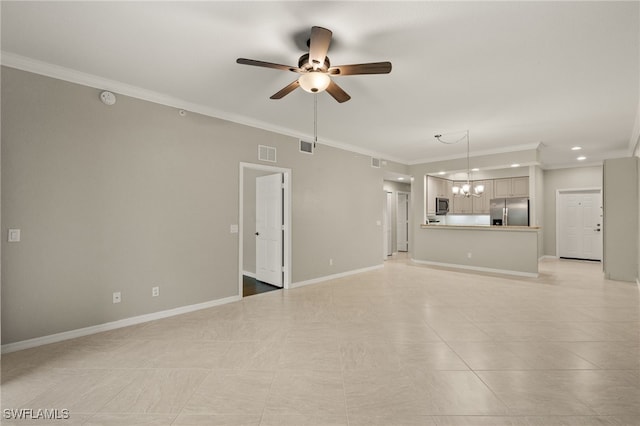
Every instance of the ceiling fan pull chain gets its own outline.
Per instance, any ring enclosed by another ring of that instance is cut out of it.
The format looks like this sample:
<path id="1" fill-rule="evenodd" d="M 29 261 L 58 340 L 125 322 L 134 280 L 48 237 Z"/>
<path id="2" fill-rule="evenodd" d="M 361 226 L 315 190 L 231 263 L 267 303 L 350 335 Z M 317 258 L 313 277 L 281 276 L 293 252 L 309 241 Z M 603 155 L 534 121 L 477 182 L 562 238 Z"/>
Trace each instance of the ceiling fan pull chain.
<path id="1" fill-rule="evenodd" d="M 317 140 L 317 93 L 314 93 L 314 141 L 314 149 L 316 148 Z"/>

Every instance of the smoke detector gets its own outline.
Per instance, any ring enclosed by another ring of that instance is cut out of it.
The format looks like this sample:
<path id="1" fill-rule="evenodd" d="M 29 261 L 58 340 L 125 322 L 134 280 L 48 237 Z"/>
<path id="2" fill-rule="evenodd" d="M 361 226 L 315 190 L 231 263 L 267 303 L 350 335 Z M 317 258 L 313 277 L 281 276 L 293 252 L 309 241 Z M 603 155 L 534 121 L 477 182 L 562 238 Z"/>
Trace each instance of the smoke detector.
<path id="1" fill-rule="evenodd" d="M 110 106 L 115 104 L 116 102 L 116 95 L 111 92 L 108 91 L 104 91 L 100 93 L 100 99 L 105 105 L 109 105 Z"/>

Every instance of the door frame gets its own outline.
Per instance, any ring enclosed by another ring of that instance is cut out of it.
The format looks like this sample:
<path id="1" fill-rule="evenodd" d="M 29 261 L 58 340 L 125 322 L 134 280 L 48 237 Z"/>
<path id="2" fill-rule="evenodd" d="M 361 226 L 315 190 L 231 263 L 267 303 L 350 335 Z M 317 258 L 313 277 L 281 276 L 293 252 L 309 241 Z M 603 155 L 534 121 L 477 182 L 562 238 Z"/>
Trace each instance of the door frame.
<path id="1" fill-rule="evenodd" d="M 399 213 L 398 215 L 399 209 L 399 203 L 400 195 L 406 195 L 406 211 L 407 215 L 406 220 L 407 229 L 406 234 L 407 254 L 409 251 L 410 245 L 410 210 L 411 202 L 410 204 L 411 197 L 411 193 L 406 191 L 396 191 L 396 228 L 397 228 Z M 398 248 L 398 233 L 396 230 L 396 245 Z M 399 247 L 396 251 L 400 252 Z"/>
<path id="2" fill-rule="evenodd" d="M 239 162 L 239 205 L 238 228 L 238 295 L 242 298 L 243 291 L 244 231 L 243 227 L 244 217 L 244 173 L 245 169 L 251 169 L 282 174 L 283 178 L 283 220 L 284 224 L 283 237 L 283 289 L 290 289 L 292 275 L 291 224 L 292 220 L 291 191 L 292 173 L 291 169 L 259 164 Z"/>
<path id="3" fill-rule="evenodd" d="M 602 187 L 588 187 L 584 188 L 579 188 L 557 189 L 555 199 L 555 213 L 556 227 L 555 244 L 555 248 L 556 258 L 560 258 L 559 249 L 560 222 L 559 219 L 560 213 L 559 198 L 561 194 L 578 194 L 583 193 L 596 192 L 600 194 L 601 202 L 601 208 L 603 203 L 602 192 L 603 192 Z M 603 232 L 600 232 L 600 238 L 602 239 Z M 603 252 L 602 257 L 605 256 Z M 601 258 L 601 263 L 603 260 Z M 604 216 L 604 209 L 603 214 Z"/>
<path id="4" fill-rule="evenodd" d="M 384 245 L 384 251 L 385 251 L 383 259 L 387 259 L 393 255 L 393 241 L 394 243 L 393 234 L 394 236 L 393 227 L 395 224 L 393 220 L 394 202 L 394 193 L 391 191 L 383 190 L 385 193 L 385 201 L 383 213 L 383 232 L 385 244 Z"/>

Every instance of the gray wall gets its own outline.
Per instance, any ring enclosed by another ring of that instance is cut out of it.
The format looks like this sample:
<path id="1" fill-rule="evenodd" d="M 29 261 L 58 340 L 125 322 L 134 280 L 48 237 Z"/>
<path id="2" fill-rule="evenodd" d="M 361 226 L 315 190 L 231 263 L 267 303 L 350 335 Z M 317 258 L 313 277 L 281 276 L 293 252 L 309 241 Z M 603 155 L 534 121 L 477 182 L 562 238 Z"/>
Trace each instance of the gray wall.
<path id="1" fill-rule="evenodd" d="M 22 229 L 22 242 L 9 244 L 2 239 L 2 343 L 9 343 L 169 309 L 238 295 L 238 234 L 230 234 L 229 225 L 238 223 L 239 162 L 257 162 L 257 144 L 264 144 L 278 148 L 278 162 L 274 165 L 292 169 L 292 277 L 293 283 L 381 264 L 382 241 L 380 191 L 384 169 L 371 168 L 370 157 L 320 145 L 313 156 L 299 153 L 297 139 L 193 113 L 181 118 L 176 109 L 123 96 L 111 108 L 99 102 L 99 90 L 4 67 L 2 71 L 2 235 L 10 228 Z M 122 291 L 122 304 L 111 304 L 112 292 Z M 151 298 L 151 286 L 160 286 L 160 297 Z M 389 162 L 389 167 L 407 172 L 405 168 Z"/>
<path id="2" fill-rule="evenodd" d="M 542 228 L 542 232 L 538 232 L 538 257 L 542 257 L 544 254 L 544 232 L 546 228 L 544 218 L 545 207 L 544 186 L 544 171 L 538 166 L 532 166 L 534 178 L 534 195 L 530 198 L 533 202 L 533 207 L 535 210 L 534 219 L 531 224 L 531 226 L 537 226 Z"/>
<path id="3" fill-rule="evenodd" d="M 603 262 L 605 277 L 612 280 L 631 281 L 635 282 L 638 276 L 638 213 L 638 157 L 633 157 L 617 159 L 605 160 L 603 168 L 604 221 L 603 226 L 604 257 Z"/>
<path id="4" fill-rule="evenodd" d="M 549 170 L 544 171 L 544 202 L 543 231 L 544 255 L 552 256 L 556 256 L 556 190 L 562 189 L 602 188 L 602 166 L 592 166 L 590 167 L 583 167 Z"/>

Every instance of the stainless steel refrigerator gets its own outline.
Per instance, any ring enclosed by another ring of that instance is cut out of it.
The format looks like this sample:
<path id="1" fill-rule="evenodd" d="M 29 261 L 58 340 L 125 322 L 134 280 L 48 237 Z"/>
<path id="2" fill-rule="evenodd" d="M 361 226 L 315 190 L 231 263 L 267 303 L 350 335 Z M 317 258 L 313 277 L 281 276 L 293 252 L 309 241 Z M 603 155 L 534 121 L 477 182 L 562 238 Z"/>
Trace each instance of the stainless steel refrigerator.
<path id="1" fill-rule="evenodd" d="M 514 226 L 529 226 L 529 198 L 497 198 L 495 199 L 491 199 L 490 203 L 491 225 Z"/>

